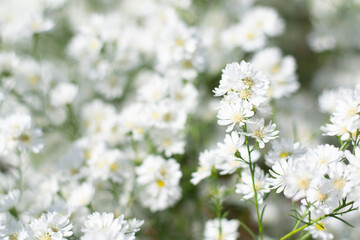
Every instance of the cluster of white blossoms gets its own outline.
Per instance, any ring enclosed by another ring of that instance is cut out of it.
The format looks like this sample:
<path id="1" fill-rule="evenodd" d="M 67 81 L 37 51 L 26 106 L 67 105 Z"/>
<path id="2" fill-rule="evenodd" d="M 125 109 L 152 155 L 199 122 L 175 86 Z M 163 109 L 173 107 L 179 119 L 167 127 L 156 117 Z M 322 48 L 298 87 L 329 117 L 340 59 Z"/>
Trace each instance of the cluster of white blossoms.
<path id="1" fill-rule="evenodd" d="M 306 94 L 289 97 L 299 89 L 297 63 L 303 80 L 312 69 L 295 57 L 308 54 L 307 49 L 297 45 L 293 25 L 298 17 L 289 23 L 290 44 L 280 46 L 286 23 L 280 13 L 289 11 L 280 5 L 276 8 L 255 4 L 254 0 L 195 1 L 189 0 L 76 0 L 0 0 L 0 239 L 73 240 L 195 239 L 233 240 L 247 237 L 242 228 L 254 239 L 263 239 L 261 220 L 270 219 L 264 207 L 284 209 L 281 203 L 268 204 L 273 192 L 284 193 L 281 201 L 291 199 L 298 208 L 294 210 L 299 227 L 308 230 L 314 238 L 331 238 L 329 231 L 318 231 L 328 226 L 328 217 L 341 217 L 340 213 L 360 207 L 358 180 L 359 169 L 360 87 L 348 88 L 357 80 L 358 59 L 343 61 L 343 71 L 333 79 L 341 79 L 342 89 L 326 91 L 320 98 L 321 111 L 333 114 L 322 129 L 325 135 L 338 137 L 341 147 L 302 141 L 312 125 L 318 130 L 317 122 L 301 111 L 314 103 Z M 246 206 L 249 202 L 255 205 L 259 232 L 250 218 L 255 212 Z M 331 49 L 328 45 L 320 43 L 320 50 Z M 329 78 L 319 73 L 316 78 Z M 341 41 L 340 37 L 335 40 L 338 47 Z M 304 6 L 303 1 L 297 1 L 298 6 Z M 322 5 L 315 1 L 309 6 Z M 214 102 L 213 94 L 221 100 Z M 295 11 L 302 16 L 306 11 Z M 317 143 L 323 142 L 318 135 Z"/>
<path id="2" fill-rule="evenodd" d="M 73 225 L 70 223 L 68 214 L 60 213 L 55 211 L 45 213 L 28 223 L 19 220 L 16 215 L 1 215 L 0 220 L 0 235 L 1 239 L 17 239 L 21 240 L 34 239 L 49 240 L 53 239 L 62 240 L 70 239 L 73 235 Z M 140 228 L 143 222 L 136 219 L 124 220 L 124 215 L 114 218 L 114 213 L 101 213 L 95 212 L 87 217 L 81 230 L 83 234 L 80 239 L 85 240 L 105 239 L 112 240 L 131 240 L 135 239 L 135 234 Z"/>
<path id="3" fill-rule="evenodd" d="M 143 205 L 150 208 L 151 211 L 156 211 L 165 209 L 173 205 L 178 201 L 181 196 L 181 189 L 179 185 L 179 181 L 182 175 L 180 170 L 180 166 L 174 159 L 170 159 L 166 160 L 160 156 L 148 156 L 143 162 L 136 170 L 138 177 L 137 181 L 141 188 L 143 188 L 141 193 L 143 201 Z"/>
<path id="4" fill-rule="evenodd" d="M 229 27 L 223 31 L 222 38 L 222 42 L 230 49 L 237 47 L 241 47 L 245 51 L 253 51 L 261 49 L 265 46 L 268 37 L 278 36 L 283 33 L 285 26 L 284 22 L 273 8 L 260 6 L 256 6 L 247 10 L 245 14 L 241 18 L 239 22 Z"/>
<path id="5" fill-rule="evenodd" d="M 242 61 L 240 64 L 235 62 L 227 65 L 223 72 L 219 87 L 214 90 L 215 96 L 221 96 L 223 97 L 218 110 L 218 124 L 222 126 L 227 126 L 225 139 L 223 143 L 218 143 L 218 147 L 213 150 L 201 153 L 198 170 L 192 174 L 191 183 L 198 184 L 202 179 L 210 177 L 215 168 L 222 175 L 227 175 L 241 172 L 240 182 L 236 184 L 235 192 L 240 195 L 242 200 L 250 200 L 255 198 L 256 204 L 262 204 L 266 193 L 270 192 L 270 187 L 269 176 L 259 167 L 254 164 L 260 158 L 260 154 L 258 150 L 264 148 L 265 144 L 278 137 L 278 131 L 275 124 L 270 122 L 265 125 L 265 120 L 262 116 L 268 111 L 268 105 L 269 99 L 267 92 L 269 88 L 270 82 L 266 76 L 261 72 L 255 69 L 253 64 Z M 205 239 L 236 239 L 238 224 L 237 220 L 231 220 L 221 219 L 223 227 L 219 226 L 219 219 L 207 222 L 205 233 Z M 213 231 L 217 232 L 217 238 L 215 236 Z M 212 224 L 218 224 L 218 226 L 212 226 Z M 221 232 L 220 229 L 228 229 Z"/>
<path id="6" fill-rule="evenodd" d="M 358 137 L 360 126 L 360 85 L 358 84 L 354 90 L 350 89 L 341 89 L 335 94 L 331 96 L 325 96 L 325 99 L 322 99 L 322 109 L 329 109 L 331 113 L 330 122 L 321 128 L 324 134 L 331 136 L 338 136 L 343 141 L 354 141 L 357 146 L 359 142 Z M 328 99 L 328 103 L 323 102 Z M 337 107 L 331 107 L 335 105 Z M 334 98 L 336 99 L 334 102 Z M 331 103 L 335 102 L 335 104 Z M 330 110 L 334 109 L 334 111 Z"/>
<path id="7" fill-rule="evenodd" d="M 62 6 L 67 0 L 32 0 L 25 3 L 18 0 L 13 1 L 1 1 L 2 7 L 0 11 L 0 34 L 1 38 L 12 42 L 23 41 L 24 39 L 32 37 L 35 34 L 51 30 L 54 26 L 54 23 L 49 17 L 54 10 L 56 10 Z M 19 10 L 19 5 L 23 6 Z"/>

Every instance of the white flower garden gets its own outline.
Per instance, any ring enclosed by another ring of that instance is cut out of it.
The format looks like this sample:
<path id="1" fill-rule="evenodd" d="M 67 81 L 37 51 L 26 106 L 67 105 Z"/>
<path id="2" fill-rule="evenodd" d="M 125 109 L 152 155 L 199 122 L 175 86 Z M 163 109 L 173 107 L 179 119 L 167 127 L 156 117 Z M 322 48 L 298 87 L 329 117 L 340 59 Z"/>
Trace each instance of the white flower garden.
<path id="1" fill-rule="evenodd" d="M 354 0 L 222 0 L 0 0 L 0 240 L 135 240 L 226 240 L 249 239 L 253 240 L 360 239 L 360 38 L 360 0 Z"/>

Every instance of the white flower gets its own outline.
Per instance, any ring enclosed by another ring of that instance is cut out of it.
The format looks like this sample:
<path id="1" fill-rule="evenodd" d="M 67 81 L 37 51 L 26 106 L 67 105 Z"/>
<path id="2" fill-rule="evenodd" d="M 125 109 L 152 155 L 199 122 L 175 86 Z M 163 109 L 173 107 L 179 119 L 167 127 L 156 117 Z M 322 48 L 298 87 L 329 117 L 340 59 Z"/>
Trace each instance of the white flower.
<path id="1" fill-rule="evenodd" d="M 181 195 L 181 189 L 179 183 L 182 174 L 180 170 L 180 166 L 174 159 L 164 160 L 161 156 L 157 156 L 151 155 L 146 158 L 142 164 L 142 165 L 136 168 L 137 177 L 137 181 L 139 185 L 143 187 L 142 191 L 140 193 L 141 199 L 141 203 L 146 207 L 150 208 L 152 212 L 165 209 L 173 205 L 180 199 Z"/>
<path id="2" fill-rule="evenodd" d="M 227 129 L 225 130 L 228 132 L 232 131 L 235 125 L 242 126 L 246 123 L 248 119 L 254 115 L 254 113 L 252 110 L 252 106 L 249 102 L 243 101 L 242 102 L 238 102 L 232 103 L 223 102 L 220 107 L 220 109 L 217 116 L 218 118 L 218 124 L 224 126 L 229 125 Z"/>
<path id="3" fill-rule="evenodd" d="M 240 224 L 239 224 L 238 220 L 233 220 L 221 219 L 220 223 L 218 219 L 214 219 L 212 220 L 208 220 L 205 225 L 204 234 L 204 240 L 234 240 L 238 239 L 239 235 L 238 229 Z M 219 224 L 221 224 L 221 234 L 219 231 Z"/>
<path id="4" fill-rule="evenodd" d="M 29 239 L 29 231 L 25 226 L 24 228 L 24 224 L 20 221 L 15 220 L 12 216 L 8 215 L 3 216 L 5 217 L 0 216 L 0 239 L 9 240 L 14 240 L 12 239 L 21 240 L 25 240 Z M 4 227 L 2 229 L 1 225 L 2 226 Z"/>
<path id="5" fill-rule="evenodd" d="M 287 56 L 283 57 L 280 48 L 270 47 L 272 48 L 267 48 L 256 53 L 253 58 L 253 62 L 256 68 L 260 70 L 267 76 L 270 81 L 270 87 L 268 91 L 268 96 L 275 98 L 280 98 L 286 96 L 288 96 L 299 88 L 299 84 L 297 80 L 296 71 L 296 64 L 295 59 L 291 56 Z"/>
<path id="6" fill-rule="evenodd" d="M 199 161 L 199 165 L 197 171 L 192 173 L 191 183 L 195 185 L 196 185 L 202 180 L 210 176 L 212 171 L 212 169 L 218 161 L 219 157 L 218 154 L 217 156 L 218 151 L 214 149 L 215 150 L 207 150 L 201 153 L 200 154 Z"/>
<path id="7" fill-rule="evenodd" d="M 135 239 L 134 235 L 139 229 L 139 228 L 143 223 L 143 221 L 139 221 L 135 219 L 131 220 L 131 225 L 125 220 L 123 215 L 119 216 L 120 217 L 114 218 L 114 213 L 103 213 L 95 212 L 88 216 L 81 231 L 85 234 L 81 238 L 81 240 L 131 240 Z"/>
<path id="8" fill-rule="evenodd" d="M 282 138 L 278 140 L 274 140 L 272 143 L 272 150 L 268 152 L 269 153 L 265 155 L 265 162 L 268 166 L 272 166 L 275 162 L 279 161 L 282 159 L 297 158 L 304 154 L 305 152 L 304 148 L 301 146 L 299 142 L 295 143 L 290 139 L 289 139 Z"/>
<path id="9" fill-rule="evenodd" d="M 264 33 L 269 36 L 277 36 L 284 32 L 285 25 L 284 21 L 280 18 L 277 12 L 272 8 L 259 6 L 260 7 L 255 7 L 253 8 L 245 14 L 242 21 L 247 25 L 252 28 Z"/>
<path id="10" fill-rule="evenodd" d="M 264 174 L 263 170 L 257 166 L 255 167 L 254 178 L 254 183 L 257 194 L 257 200 L 259 204 L 263 204 L 263 198 L 265 194 L 266 193 L 270 192 L 270 184 L 268 180 L 268 174 Z M 236 190 L 235 192 L 242 195 L 242 198 L 247 199 L 253 199 L 255 194 L 251 175 L 250 170 L 249 168 L 244 170 L 242 173 L 240 183 L 236 184 Z"/>
<path id="11" fill-rule="evenodd" d="M 176 131 L 170 130 L 165 130 L 161 131 L 162 130 L 158 131 L 151 132 L 151 136 L 159 152 L 164 152 L 165 156 L 169 157 L 174 154 L 183 154 L 185 150 L 185 145 L 184 136 L 183 134 Z"/>
<path id="12" fill-rule="evenodd" d="M 316 162 L 309 161 L 306 157 L 302 157 L 298 159 L 295 159 L 293 164 L 291 165 L 291 169 L 289 169 L 284 177 L 286 187 L 285 187 L 284 191 L 284 195 L 289 198 L 291 198 L 295 201 L 299 200 L 305 197 L 310 189 L 312 189 L 316 187 L 321 179 L 323 178 L 323 174 L 318 172 L 318 168 Z"/>
<path id="13" fill-rule="evenodd" d="M 214 89 L 215 96 L 219 96 L 227 94 L 232 94 L 231 100 L 237 99 L 239 101 L 246 101 L 250 102 L 253 106 L 258 106 L 266 101 L 267 97 L 266 92 L 269 86 L 269 81 L 261 72 L 256 70 L 251 63 L 243 61 L 239 64 L 235 62 L 227 65 L 223 72 L 219 87 Z"/>
<path id="14" fill-rule="evenodd" d="M 69 224 L 69 220 L 68 217 L 61 215 L 56 212 L 49 212 L 44 214 L 38 219 L 34 219 L 29 225 L 31 229 L 34 239 L 45 239 L 64 240 L 71 236 L 72 236 L 72 224 Z"/>
<path id="15" fill-rule="evenodd" d="M 50 101 L 53 106 L 58 107 L 64 106 L 72 103 L 78 92 L 78 86 L 75 85 L 71 83 L 68 83 L 64 82 L 59 84 L 51 91 L 50 96 Z"/>
<path id="16" fill-rule="evenodd" d="M 343 152 L 339 151 L 339 149 L 331 145 L 327 144 L 325 145 L 320 145 L 315 148 L 308 151 L 306 155 L 306 158 L 310 161 L 316 163 L 318 167 L 318 170 L 322 173 L 327 173 L 329 168 L 329 165 L 333 163 L 340 162 L 343 156 Z"/>
<path id="17" fill-rule="evenodd" d="M 24 114 L 13 114 L 4 119 L 2 123 L 1 129 L 3 140 L 5 145 L 5 149 L 12 151 L 16 148 L 22 151 L 30 150 L 35 153 L 39 153 L 44 146 L 42 138 L 42 131 L 39 129 L 34 129 L 33 126 L 31 116 Z"/>
<path id="18" fill-rule="evenodd" d="M 85 182 L 80 185 L 75 187 L 72 191 L 68 199 L 68 205 L 75 208 L 88 205 L 92 199 L 94 195 L 95 191 L 94 187 L 89 183 Z"/>
<path id="19" fill-rule="evenodd" d="M 245 137 L 243 135 L 239 135 L 239 133 L 235 131 L 234 131 L 230 133 L 232 134 L 226 134 L 224 141 L 224 143 L 218 143 L 218 152 L 219 156 L 224 157 L 234 157 L 235 154 L 238 149 L 243 145 L 245 141 Z"/>
<path id="20" fill-rule="evenodd" d="M 270 171 L 270 175 L 274 178 L 269 178 L 269 182 L 272 188 L 273 189 L 277 189 L 276 192 L 277 193 L 284 191 L 289 192 L 285 189 L 287 185 L 287 177 L 293 166 L 293 160 L 292 158 L 288 159 L 283 158 L 275 162 Z"/>
<path id="21" fill-rule="evenodd" d="M 266 143 L 278 137 L 279 136 L 275 136 L 280 132 L 278 130 L 274 130 L 276 129 L 276 124 L 274 123 L 273 125 L 270 121 L 268 126 L 264 126 L 264 119 L 262 118 L 256 120 L 252 122 L 248 122 L 247 125 L 247 132 L 243 133 L 247 136 L 250 136 L 254 138 L 258 143 L 260 148 L 264 148 Z"/>
<path id="22" fill-rule="evenodd" d="M 312 236 L 313 237 L 317 239 L 326 240 L 330 240 L 334 238 L 334 236 L 332 233 L 328 232 L 327 233 L 327 228 L 324 222 L 325 221 L 320 221 L 306 228 L 305 229 L 305 230 L 310 232 Z"/>

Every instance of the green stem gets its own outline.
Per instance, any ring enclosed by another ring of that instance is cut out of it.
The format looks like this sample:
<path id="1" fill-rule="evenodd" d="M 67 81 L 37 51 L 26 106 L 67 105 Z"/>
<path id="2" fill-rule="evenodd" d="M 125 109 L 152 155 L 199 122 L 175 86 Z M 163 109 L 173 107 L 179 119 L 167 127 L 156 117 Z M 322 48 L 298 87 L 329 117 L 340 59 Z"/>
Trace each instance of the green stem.
<path id="1" fill-rule="evenodd" d="M 279 239 L 282 240 L 286 239 L 301 231 L 307 227 L 325 218 L 328 215 L 323 215 L 325 216 L 320 217 L 315 220 L 310 222 L 311 223 L 306 224 L 301 227 L 291 231 L 291 232 L 287 234 L 281 238 Z"/>
<path id="2" fill-rule="evenodd" d="M 32 51 L 33 51 L 32 53 L 34 58 L 38 61 L 40 60 L 39 44 L 39 34 L 37 33 L 36 32 L 33 36 L 33 47 Z"/>
<path id="3" fill-rule="evenodd" d="M 248 138 L 249 137 L 245 136 L 246 143 L 248 154 L 250 171 L 251 175 L 253 188 L 254 194 L 254 201 L 256 209 L 258 223 L 260 239 L 263 240 L 263 228 L 259 211 L 259 206 L 257 196 L 257 190 L 255 184 L 254 174 L 255 170 L 255 164 L 252 164 L 251 159 L 251 152 L 249 144 Z"/>

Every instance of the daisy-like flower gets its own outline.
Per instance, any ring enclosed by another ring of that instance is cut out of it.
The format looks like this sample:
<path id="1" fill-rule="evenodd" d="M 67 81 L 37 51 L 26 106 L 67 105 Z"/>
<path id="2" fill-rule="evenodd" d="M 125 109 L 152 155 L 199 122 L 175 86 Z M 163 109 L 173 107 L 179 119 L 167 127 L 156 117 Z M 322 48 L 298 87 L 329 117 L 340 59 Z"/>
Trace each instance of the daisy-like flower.
<path id="1" fill-rule="evenodd" d="M 272 143 L 272 150 L 268 152 L 269 153 L 265 155 L 265 162 L 268 166 L 272 166 L 275 162 L 279 161 L 282 159 L 297 158 L 304 154 L 305 152 L 304 148 L 301 146 L 299 142 L 295 143 L 290 139 L 289 139 L 282 138 L 278 140 L 274 140 Z"/>
<path id="2" fill-rule="evenodd" d="M 2 123 L 1 130 L 6 150 L 13 151 L 16 147 L 21 151 L 25 151 L 29 150 L 35 153 L 39 153 L 44 146 L 42 138 L 42 131 L 33 127 L 31 116 L 26 114 L 13 114 L 4 119 Z"/>
<path id="3" fill-rule="evenodd" d="M 234 131 L 230 134 L 226 134 L 224 141 L 224 143 L 218 143 L 218 152 L 219 156 L 224 157 L 234 157 L 235 154 L 238 149 L 242 146 L 245 141 L 245 137 Z"/>
<path id="4" fill-rule="evenodd" d="M 240 159 L 234 156 L 220 157 L 219 156 L 219 161 L 215 164 L 216 169 L 220 170 L 220 174 L 223 175 L 230 174 L 234 173 L 237 169 L 241 168 L 245 168 L 248 167 L 249 158 L 248 151 L 246 146 L 242 145 L 237 149 L 242 159 Z M 256 162 L 260 157 L 261 155 L 259 151 L 255 150 L 251 152 L 251 159 L 252 163 Z M 254 146 L 250 146 L 251 149 Z"/>
<path id="5" fill-rule="evenodd" d="M 276 123 L 272 124 L 271 121 L 268 126 L 264 126 L 264 119 L 262 118 L 254 121 L 248 122 L 247 127 L 247 132 L 243 133 L 247 136 L 250 136 L 254 138 L 258 143 L 260 148 L 264 148 L 266 143 L 278 137 L 279 136 L 275 136 L 280 132 L 278 130 L 274 130 L 276 129 Z"/>
<path id="6" fill-rule="evenodd" d="M 298 89 L 299 85 L 296 74 L 296 64 L 295 59 L 291 56 L 287 56 L 283 57 L 280 48 L 270 47 L 272 48 L 267 48 L 256 53 L 253 58 L 253 62 L 256 67 L 260 70 L 269 78 L 270 82 L 270 86 L 268 92 L 268 96 L 275 98 L 280 98 L 284 96 L 288 96 L 292 93 Z"/>
<path id="7" fill-rule="evenodd" d="M 257 200 L 259 204 L 263 204 L 263 198 L 265 194 L 266 193 L 270 192 L 270 184 L 268 180 L 268 174 L 265 174 L 263 170 L 257 166 L 256 165 L 254 175 L 255 187 L 257 194 Z M 243 199 L 250 199 L 254 198 L 254 190 L 253 186 L 252 179 L 249 169 L 247 169 L 242 172 L 241 181 L 236 186 L 236 193 L 241 194 Z"/>
<path id="8" fill-rule="evenodd" d="M 299 200 L 305 197 L 310 189 L 315 188 L 318 186 L 319 181 L 323 178 L 323 174 L 318 172 L 318 168 L 316 163 L 308 160 L 306 157 L 301 157 L 301 158 L 294 160 L 294 164 L 292 164 L 292 168 L 288 170 L 288 174 L 284 178 L 286 186 L 284 190 L 284 195 L 289 198 L 291 198 L 295 201 Z"/>
<path id="9" fill-rule="evenodd" d="M 208 220 L 205 225 L 204 234 L 204 240 L 234 240 L 238 239 L 239 235 L 238 229 L 240 224 L 237 220 L 233 220 L 221 219 L 221 234 L 219 231 L 219 221 L 218 219 L 214 219 L 212 220 Z"/>
<path id="10" fill-rule="evenodd" d="M 337 207 L 339 202 L 342 198 L 338 198 L 336 194 L 331 187 L 331 182 L 326 179 L 325 178 L 320 181 L 319 182 L 317 186 L 313 188 L 310 188 L 306 196 L 307 202 L 311 203 L 312 205 L 310 209 L 310 210 L 315 207 L 316 211 L 320 211 L 326 214 L 330 213 Z M 306 201 L 305 203 L 303 199 L 303 205 L 306 205 Z"/>
<path id="11" fill-rule="evenodd" d="M 245 14 L 243 18 L 243 22 L 250 26 L 254 29 L 260 31 L 269 36 L 277 36 L 284 32 L 285 25 L 284 21 L 280 18 L 279 14 L 272 8 L 271 7 L 267 7 L 259 6 L 260 7 L 255 7 Z"/>
<path id="12" fill-rule="evenodd" d="M 227 65 L 223 71 L 222 76 L 219 87 L 214 89 L 215 96 L 221 96 L 229 92 L 235 92 L 238 96 L 238 98 L 248 101 L 254 105 L 258 106 L 266 100 L 266 92 L 269 86 L 269 81 L 261 72 L 256 70 L 251 63 L 248 63 L 243 60 L 240 64 L 235 62 Z"/>
<path id="13" fill-rule="evenodd" d="M 72 224 L 69 224 L 69 220 L 68 217 L 62 215 L 56 212 L 49 212 L 44 214 L 38 219 L 34 219 L 29 225 L 32 232 L 33 237 L 37 239 L 46 240 L 52 240 L 50 239 L 59 240 L 64 240 L 71 236 L 72 236 Z"/>
<path id="14" fill-rule="evenodd" d="M 226 126 L 228 125 L 226 131 L 229 132 L 233 130 L 235 125 L 242 126 L 246 123 L 248 119 L 254 115 L 254 113 L 252 110 L 252 106 L 249 102 L 243 101 L 239 102 L 231 103 L 224 102 L 221 104 L 220 109 L 217 116 L 219 125 Z"/>
<path id="15" fill-rule="evenodd" d="M 326 230 L 328 230 L 328 229 L 325 223 L 326 220 L 322 220 L 324 221 L 318 222 L 304 229 L 307 231 L 311 233 L 312 237 L 313 237 L 316 239 L 326 240 L 330 240 L 334 238 L 334 235 Z"/>
<path id="16" fill-rule="evenodd" d="M 72 83 L 68 83 L 64 82 L 65 83 L 61 83 L 52 90 L 50 94 L 50 101 L 53 106 L 58 107 L 64 106 L 67 104 L 71 104 L 76 96 L 78 92 L 78 87 Z"/>
<path id="17" fill-rule="evenodd" d="M 275 162 L 270 171 L 270 175 L 274 178 L 269 178 L 268 180 L 270 184 L 272 189 L 276 189 L 276 193 L 280 193 L 280 192 L 284 191 L 287 185 L 287 180 L 286 182 L 287 177 L 293 166 L 293 160 L 292 158 L 288 159 L 289 160 L 283 158 L 278 161 Z"/>
<path id="18" fill-rule="evenodd" d="M 24 225 L 21 221 L 19 221 L 15 220 L 12 216 L 6 215 L 4 217 L 0 216 L 0 226 L 4 226 L 2 227 L 4 228 L 0 227 L 0 239 L 9 240 L 25 240 L 29 239 L 29 231 Z"/>
<path id="19" fill-rule="evenodd" d="M 97 240 L 95 239 L 104 240 L 132 240 L 136 238 L 134 236 L 137 231 L 139 231 L 140 226 L 143 224 L 143 221 L 139 221 L 135 219 L 131 220 L 131 225 L 124 219 L 124 215 L 118 216 L 120 217 L 114 218 L 114 213 L 103 213 L 95 212 L 88 216 L 81 231 L 85 234 L 81 238 L 81 240 Z"/>
<path id="20" fill-rule="evenodd" d="M 195 185 L 196 185 L 202 180 L 210 176 L 211 174 L 212 169 L 219 160 L 218 151 L 214 149 L 215 150 L 207 150 L 201 153 L 200 154 L 199 161 L 199 165 L 197 171 L 192 173 L 191 183 Z"/>
<path id="21" fill-rule="evenodd" d="M 151 132 L 151 136 L 159 152 L 164 152 L 165 156 L 169 157 L 174 154 L 183 154 L 185 150 L 185 146 L 184 135 L 173 130 L 163 130 L 165 131 L 158 130 L 160 131 L 155 131 Z"/>
<path id="22" fill-rule="evenodd" d="M 339 151 L 339 149 L 331 145 L 327 144 L 325 145 L 320 145 L 315 148 L 308 151 L 306 155 L 306 159 L 307 157 L 311 162 L 315 162 L 318 166 L 319 171 L 325 174 L 328 170 L 329 165 L 333 163 L 340 162 L 343 156 L 343 152 Z"/>
<path id="23" fill-rule="evenodd" d="M 145 207 L 149 207 L 151 211 L 155 211 L 162 210 L 173 205 L 178 201 L 181 196 L 181 189 L 179 183 L 182 174 L 180 170 L 180 165 L 173 159 L 166 160 L 160 156 L 151 155 L 146 158 L 142 164 L 142 165 L 136 168 L 136 172 L 138 176 L 137 179 L 138 184 L 143 188 L 140 194 L 141 195 L 142 203 Z"/>

